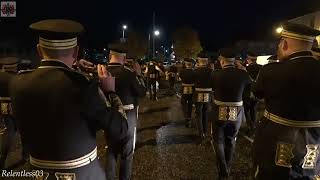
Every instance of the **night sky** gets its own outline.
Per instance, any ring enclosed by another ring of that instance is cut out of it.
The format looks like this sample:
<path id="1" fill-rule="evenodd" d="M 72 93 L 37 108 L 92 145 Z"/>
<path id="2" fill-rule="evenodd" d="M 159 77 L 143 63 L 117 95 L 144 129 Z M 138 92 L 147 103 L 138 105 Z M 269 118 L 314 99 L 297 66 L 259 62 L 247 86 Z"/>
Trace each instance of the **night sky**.
<path id="1" fill-rule="evenodd" d="M 68 18 L 76 20 L 80 22 L 86 27 L 87 31 L 86 37 L 90 46 L 101 46 L 121 38 L 121 24 L 127 24 L 130 30 L 141 31 L 146 35 L 151 30 L 152 24 L 152 12 L 156 11 L 156 24 L 161 32 L 161 36 L 159 40 L 160 44 L 170 44 L 171 35 L 176 28 L 187 25 L 192 27 L 198 31 L 203 47 L 207 50 L 214 50 L 220 47 L 227 46 L 238 40 L 246 39 L 253 40 L 265 39 L 271 34 L 272 26 L 281 21 L 299 16 L 320 9 L 320 0 L 239 0 L 229 1 L 225 0 L 197 1 L 176 0 L 166 1 L 143 1 L 133 0 L 129 1 L 119 0 L 115 1 L 105 0 L 56 0 L 52 1 L 44 0 L 40 1 L 24 0 L 17 0 L 17 18 L 11 19 L 6 19 L 2 18 L 0 24 L 2 30 L 7 29 L 6 33 L 10 35 L 13 33 L 23 36 L 27 36 L 26 31 L 28 25 L 38 20 L 49 18 Z"/>

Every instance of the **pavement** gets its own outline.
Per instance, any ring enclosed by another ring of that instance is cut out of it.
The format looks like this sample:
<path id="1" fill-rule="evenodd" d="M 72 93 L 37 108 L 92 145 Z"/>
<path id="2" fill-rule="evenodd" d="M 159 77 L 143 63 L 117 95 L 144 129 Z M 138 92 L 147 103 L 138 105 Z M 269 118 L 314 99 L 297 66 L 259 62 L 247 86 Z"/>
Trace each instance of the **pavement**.
<path id="1" fill-rule="evenodd" d="M 134 180 L 179 180 L 213 180 L 218 179 L 216 164 L 216 158 L 212 146 L 209 144 L 205 146 L 200 146 L 198 137 L 196 135 L 196 129 L 192 128 L 186 128 L 184 124 L 179 97 L 175 95 L 171 96 L 166 96 L 166 90 L 160 90 L 158 101 L 151 101 L 147 98 L 142 99 L 139 111 L 139 118 L 137 132 L 137 140 L 134 158 L 133 177 Z M 252 168 L 251 147 L 250 141 L 241 134 L 238 136 L 236 151 L 232 167 L 230 180 L 250 180 L 250 169 Z M 26 164 L 16 164 L 21 158 L 21 144 L 17 136 L 17 143 L 12 149 L 7 162 L 11 169 L 18 170 L 23 170 Z M 97 138 L 98 144 L 98 155 L 102 166 L 105 166 L 105 157 L 106 147 L 102 132 L 98 132 Z M 11 180 L 16 178 L 6 178 Z"/>

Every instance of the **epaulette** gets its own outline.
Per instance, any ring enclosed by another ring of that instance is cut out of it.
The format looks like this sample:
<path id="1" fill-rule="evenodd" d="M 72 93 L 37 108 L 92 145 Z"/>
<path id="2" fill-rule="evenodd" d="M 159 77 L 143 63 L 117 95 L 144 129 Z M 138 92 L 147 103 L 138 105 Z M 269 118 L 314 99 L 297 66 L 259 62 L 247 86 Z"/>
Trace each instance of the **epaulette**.
<path id="1" fill-rule="evenodd" d="M 123 67 L 131 72 L 135 72 L 136 71 L 131 68 L 126 66 Z"/>
<path id="2" fill-rule="evenodd" d="M 22 70 L 18 71 L 17 75 L 18 73 L 18 75 L 27 73 L 32 72 L 35 70 L 33 69 L 30 69 L 26 70 Z"/>

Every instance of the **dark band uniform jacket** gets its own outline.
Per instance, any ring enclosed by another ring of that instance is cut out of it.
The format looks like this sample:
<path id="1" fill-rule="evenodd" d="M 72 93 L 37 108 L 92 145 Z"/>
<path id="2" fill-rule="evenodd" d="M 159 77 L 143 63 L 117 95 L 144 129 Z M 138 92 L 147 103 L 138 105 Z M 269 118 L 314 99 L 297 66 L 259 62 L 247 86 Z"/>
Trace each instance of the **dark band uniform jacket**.
<path id="1" fill-rule="evenodd" d="M 160 68 L 154 63 L 150 63 L 147 67 L 147 76 L 149 81 L 154 82 L 158 80 L 159 80 L 160 76 Z"/>
<path id="2" fill-rule="evenodd" d="M 256 63 L 253 63 L 249 65 L 246 67 L 246 69 L 252 79 L 255 80 L 262 66 Z"/>
<path id="3" fill-rule="evenodd" d="M 105 179 L 104 175 L 97 162 L 97 154 L 96 131 L 102 128 L 108 136 L 113 137 L 114 140 L 121 141 L 125 136 L 127 132 L 128 126 L 126 119 L 115 109 L 111 107 L 107 99 L 99 88 L 98 81 L 89 79 L 84 75 L 77 72 L 58 59 L 43 59 L 38 68 L 33 71 L 26 71 L 20 72 L 18 76 L 11 81 L 10 88 L 10 93 L 13 105 L 14 115 L 18 123 L 18 127 L 27 144 L 30 149 L 30 164 L 34 167 L 42 169 L 49 172 L 49 179 L 53 179 L 62 176 L 66 176 L 72 179 Z M 82 25 L 76 22 L 68 20 L 45 20 L 32 24 L 30 27 L 40 33 L 39 42 L 39 46 L 46 49 L 68 49 L 77 46 L 77 34 L 83 31 Z M 71 174 L 60 174 L 70 172 Z M 111 91 L 108 96 L 112 94 Z"/>
<path id="4" fill-rule="evenodd" d="M 202 143 L 206 142 L 205 141 L 205 138 L 208 137 L 208 110 L 209 112 L 211 105 L 210 107 L 211 100 L 213 77 L 213 73 L 212 69 L 209 68 L 205 62 L 208 62 L 208 58 L 204 55 L 201 55 L 201 57 L 198 57 L 198 61 L 202 63 L 196 70 L 195 68 L 194 76 L 193 81 L 194 79 L 194 85 L 195 89 L 194 96 L 194 101 L 196 105 L 196 115 L 198 126 L 197 124 L 199 136 L 202 138 Z"/>
<path id="5" fill-rule="evenodd" d="M 242 122 L 244 116 L 243 103 L 243 97 L 244 91 L 250 91 L 251 80 L 247 72 L 243 70 L 236 68 L 234 64 L 229 64 L 231 65 L 226 65 L 221 69 L 214 72 L 213 81 L 214 100 L 213 111 L 213 130 L 214 134 L 213 136 L 215 140 L 214 142 L 216 150 L 220 172 L 220 176 L 228 176 L 230 172 L 230 168 L 234 150 L 235 150 L 236 138 Z M 235 54 L 233 49 L 227 48 L 220 50 L 220 56 L 229 59 L 230 62 L 235 61 Z"/>
<path id="6" fill-rule="evenodd" d="M 0 75 L 0 130 L 0 139 L 1 137 L 0 146 L 0 169 L 4 169 L 6 160 L 11 146 L 13 144 L 16 131 L 16 125 L 12 116 L 11 99 L 9 93 L 8 87 L 10 82 L 14 77 L 16 75 L 17 69 L 18 58 L 14 57 L 5 57 L 0 59 L 1 70 Z"/>
<path id="7" fill-rule="evenodd" d="M 120 155 L 120 168 L 119 179 L 130 179 L 132 172 L 133 157 L 135 145 L 136 137 L 136 123 L 138 114 L 137 110 L 138 102 L 138 98 L 144 96 L 146 92 L 143 81 L 138 77 L 136 72 L 132 69 L 125 66 L 119 63 L 108 63 L 107 69 L 115 78 L 116 91 L 118 94 L 124 105 L 124 109 L 127 115 L 128 125 L 128 130 L 127 134 L 126 139 L 120 146 L 109 141 L 109 137 L 107 137 L 107 142 L 109 146 L 107 153 L 107 179 L 115 179 L 117 170 L 116 165 L 118 155 Z M 125 59 L 125 52 L 117 49 L 112 49 L 114 50 L 110 50 L 110 54 L 115 54 L 123 56 Z"/>
<path id="8" fill-rule="evenodd" d="M 114 76 L 116 77 L 116 91 L 120 98 L 123 104 L 126 105 L 134 104 L 136 107 L 136 102 L 137 102 L 136 98 L 145 96 L 146 90 L 146 89 L 142 80 L 142 79 L 138 78 L 136 72 L 135 72 L 131 69 L 118 63 L 109 63 L 107 67 L 108 71 Z"/>
<path id="9" fill-rule="evenodd" d="M 183 83 L 182 87 L 185 83 L 186 85 L 188 84 L 192 84 L 193 86 L 194 79 L 193 81 L 194 77 L 194 70 L 191 68 L 183 68 L 185 69 L 181 69 L 179 73 L 179 77 L 181 78 L 181 82 Z"/>
<path id="10" fill-rule="evenodd" d="M 257 57 L 257 55 L 253 52 L 249 51 L 247 54 L 248 58 L 252 59 L 252 61 L 255 61 L 253 63 L 249 64 L 246 68 L 247 71 L 252 79 L 255 80 L 262 66 L 256 63 Z"/>
<path id="11" fill-rule="evenodd" d="M 135 76 L 136 76 L 136 80 L 138 85 L 136 85 L 140 92 L 141 93 L 137 93 L 135 97 L 134 95 L 134 103 L 133 103 L 136 108 L 139 104 L 139 98 L 144 96 L 146 92 L 146 86 L 145 81 L 143 75 L 138 75 L 133 68 L 133 67 L 137 62 L 132 59 L 134 58 L 127 58 L 126 56 L 126 62 L 130 62 L 128 63 L 130 64 L 126 63 L 125 62 L 124 69 L 128 70 L 132 72 L 134 72 Z M 139 63 L 138 65 L 140 66 Z"/>
<path id="12" fill-rule="evenodd" d="M 292 54 L 279 63 L 272 63 L 264 66 L 261 70 L 253 89 L 255 95 L 259 98 L 264 98 L 266 105 L 266 110 L 261 122 L 258 127 L 255 142 L 255 152 L 256 174 L 259 179 L 271 179 L 269 178 L 280 179 L 298 178 L 305 179 L 316 179 L 320 172 L 320 160 L 319 155 L 320 145 L 320 98 L 319 94 L 320 90 L 320 61 L 316 60 L 309 51 L 301 51 Z M 315 37 L 320 34 L 320 32 L 304 26 L 289 23 L 284 27 L 286 28 L 282 36 L 294 39 L 299 38 L 300 40 L 312 42 Z"/>
<path id="13" fill-rule="evenodd" d="M 0 71 L 0 99 L 10 98 L 9 94 L 8 87 L 10 81 L 15 75 L 17 71 L 17 67 L 18 59 L 15 57 L 7 57 L 5 58 L 0 58 L 0 64 L 2 71 Z"/>
<path id="14" fill-rule="evenodd" d="M 182 95 L 181 100 L 182 108 L 186 122 L 186 126 L 189 127 L 191 122 L 192 112 L 193 99 L 194 87 L 193 81 L 194 75 L 194 71 L 192 68 L 192 64 L 193 60 L 191 59 L 185 59 L 184 61 L 190 65 L 190 67 L 184 68 L 180 70 L 179 74 L 179 78 L 180 78 L 182 83 L 181 88 L 181 93 Z"/>

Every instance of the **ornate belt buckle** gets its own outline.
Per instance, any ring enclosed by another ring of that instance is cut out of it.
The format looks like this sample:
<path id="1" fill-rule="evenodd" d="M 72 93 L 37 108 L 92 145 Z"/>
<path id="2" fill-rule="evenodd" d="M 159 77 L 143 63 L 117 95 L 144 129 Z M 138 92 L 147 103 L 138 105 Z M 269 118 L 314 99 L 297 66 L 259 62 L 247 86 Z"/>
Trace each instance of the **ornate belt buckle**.
<path id="1" fill-rule="evenodd" d="M 237 121 L 238 109 L 237 107 L 228 107 L 229 109 L 229 119 L 227 120 L 233 121 Z"/>
<path id="2" fill-rule="evenodd" d="M 203 102 L 209 102 L 209 93 L 204 93 L 203 96 Z"/>
<path id="3" fill-rule="evenodd" d="M 220 106 L 219 106 L 219 120 L 228 121 L 237 121 L 237 107 Z"/>
<path id="4" fill-rule="evenodd" d="M 219 116 L 218 120 L 227 121 L 228 119 L 227 114 L 228 116 L 228 108 L 225 106 L 219 106 Z"/>
<path id="5" fill-rule="evenodd" d="M 276 155 L 275 159 L 275 163 L 278 167 L 279 166 L 290 168 L 292 167 L 291 162 L 291 158 L 292 160 L 294 156 L 293 152 L 294 144 L 285 143 L 279 142 L 277 145 Z"/>
<path id="6" fill-rule="evenodd" d="M 48 172 L 44 172 L 39 175 L 34 176 L 33 179 L 34 180 L 47 180 L 49 176 L 49 173 Z M 35 172 L 37 172 L 36 170 Z M 41 171 L 42 173 L 42 170 Z"/>
<path id="7" fill-rule="evenodd" d="M 9 113 L 9 103 L 1 102 L 1 114 L 4 115 L 8 115 Z"/>
<path id="8" fill-rule="evenodd" d="M 192 87 L 184 87 L 183 90 L 183 94 L 192 94 Z"/>
<path id="9" fill-rule="evenodd" d="M 308 144 L 307 146 L 306 144 L 307 151 L 306 156 L 305 154 L 304 161 L 302 167 L 304 169 L 313 169 L 317 166 L 316 165 L 318 159 L 319 151 L 319 145 L 317 144 Z"/>
<path id="10" fill-rule="evenodd" d="M 203 102 L 203 93 L 198 93 L 197 96 L 197 102 Z"/>
<path id="11" fill-rule="evenodd" d="M 56 172 L 55 175 L 57 179 L 58 180 L 76 180 L 76 176 L 75 173 L 62 173 Z"/>

